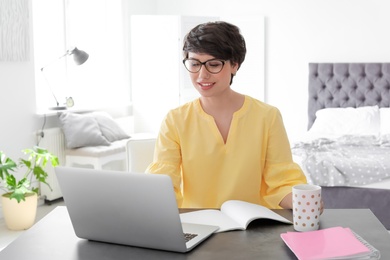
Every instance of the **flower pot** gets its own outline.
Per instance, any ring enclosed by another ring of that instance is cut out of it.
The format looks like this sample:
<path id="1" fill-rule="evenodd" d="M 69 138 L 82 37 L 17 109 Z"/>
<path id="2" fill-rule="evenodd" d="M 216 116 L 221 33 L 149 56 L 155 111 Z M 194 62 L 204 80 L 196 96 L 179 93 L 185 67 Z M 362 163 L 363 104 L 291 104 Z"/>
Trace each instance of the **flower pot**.
<path id="1" fill-rule="evenodd" d="M 19 204 L 16 199 L 11 199 L 5 194 L 2 195 L 2 202 L 3 214 L 5 222 L 7 226 L 10 230 L 24 230 L 30 228 L 34 224 L 36 216 L 38 199 L 36 193 L 33 193 L 26 195 L 25 201 L 21 200 Z"/>

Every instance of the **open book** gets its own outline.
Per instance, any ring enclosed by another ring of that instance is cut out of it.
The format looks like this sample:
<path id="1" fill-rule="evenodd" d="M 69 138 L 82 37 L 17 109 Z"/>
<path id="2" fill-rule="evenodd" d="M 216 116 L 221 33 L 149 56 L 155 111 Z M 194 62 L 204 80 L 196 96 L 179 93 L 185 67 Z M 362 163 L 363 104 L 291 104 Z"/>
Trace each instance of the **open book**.
<path id="1" fill-rule="evenodd" d="M 292 222 L 269 209 L 263 206 L 238 200 L 230 200 L 223 203 L 220 210 L 201 210 L 180 214 L 181 221 L 184 223 L 188 223 L 212 225 L 219 226 L 219 230 L 216 232 L 221 232 L 233 230 L 245 230 L 250 223 L 251 222 L 256 219 L 270 219 L 285 223 L 292 224 Z"/>

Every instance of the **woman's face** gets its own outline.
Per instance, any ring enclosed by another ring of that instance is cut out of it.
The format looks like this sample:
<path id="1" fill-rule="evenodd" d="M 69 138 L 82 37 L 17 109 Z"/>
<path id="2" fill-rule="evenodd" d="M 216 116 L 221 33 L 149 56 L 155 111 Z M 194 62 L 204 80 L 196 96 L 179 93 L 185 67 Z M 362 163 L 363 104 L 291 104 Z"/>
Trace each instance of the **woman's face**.
<path id="1" fill-rule="evenodd" d="M 197 90 L 201 96 L 205 97 L 209 97 L 222 95 L 225 91 L 230 90 L 231 75 L 236 73 L 238 68 L 238 64 L 231 64 L 230 61 L 226 61 L 222 69 L 219 73 L 215 74 L 209 72 L 204 65 L 202 65 L 200 71 L 195 73 L 189 73 L 193 85 Z M 215 57 L 207 54 L 202 54 L 188 52 L 188 59 L 193 59 L 197 60 L 201 62 L 205 62 L 209 60 L 215 59 Z"/>

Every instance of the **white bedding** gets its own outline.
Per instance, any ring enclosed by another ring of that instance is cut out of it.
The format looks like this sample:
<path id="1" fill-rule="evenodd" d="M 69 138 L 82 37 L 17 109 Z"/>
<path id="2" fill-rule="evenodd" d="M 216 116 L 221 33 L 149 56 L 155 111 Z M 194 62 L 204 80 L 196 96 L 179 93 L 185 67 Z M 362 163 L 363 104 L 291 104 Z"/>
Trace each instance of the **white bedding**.
<path id="1" fill-rule="evenodd" d="M 338 186 L 361 187 L 371 188 L 390 189 L 390 138 L 381 138 L 374 136 L 346 135 L 334 137 L 328 136 L 319 138 L 318 135 L 308 134 L 300 140 L 293 143 L 292 148 L 293 158 L 296 163 L 300 165 L 306 176 L 309 183 L 331 187 Z"/>
<path id="2" fill-rule="evenodd" d="M 389 189 L 390 191 L 390 179 L 386 179 L 381 181 L 363 185 L 352 185 L 349 187 L 371 188 L 380 189 Z M 310 178 L 309 173 L 303 169 L 302 164 L 302 159 L 300 156 L 296 155 L 293 154 L 293 158 L 294 162 L 298 164 L 302 169 L 305 174 L 306 178 L 307 176 L 308 183 L 313 184 L 313 183 Z"/>

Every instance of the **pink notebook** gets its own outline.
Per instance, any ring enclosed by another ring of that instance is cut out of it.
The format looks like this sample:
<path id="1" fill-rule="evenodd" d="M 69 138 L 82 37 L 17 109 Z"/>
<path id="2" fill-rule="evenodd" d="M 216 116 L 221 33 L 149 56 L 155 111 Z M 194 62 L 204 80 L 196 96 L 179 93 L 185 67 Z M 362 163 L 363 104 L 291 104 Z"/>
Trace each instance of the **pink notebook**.
<path id="1" fill-rule="evenodd" d="M 292 232 L 282 233 L 281 237 L 289 248 L 291 249 L 298 258 L 302 260 L 327 259 L 344 259 L 368 256 L 371 254 L 370 249 L 361 242 L 360 242 L 349 228 L 338 227 L 329 228 L 315 231 L 303 232 Z"/>

